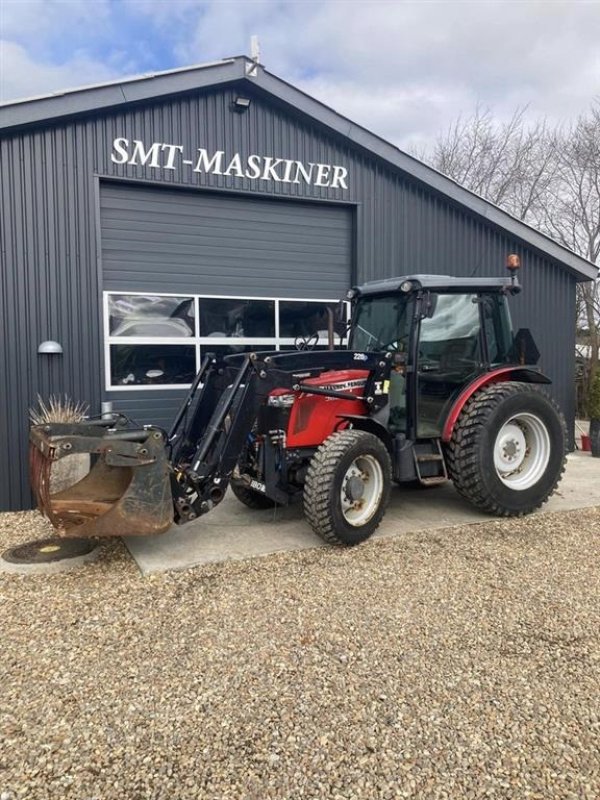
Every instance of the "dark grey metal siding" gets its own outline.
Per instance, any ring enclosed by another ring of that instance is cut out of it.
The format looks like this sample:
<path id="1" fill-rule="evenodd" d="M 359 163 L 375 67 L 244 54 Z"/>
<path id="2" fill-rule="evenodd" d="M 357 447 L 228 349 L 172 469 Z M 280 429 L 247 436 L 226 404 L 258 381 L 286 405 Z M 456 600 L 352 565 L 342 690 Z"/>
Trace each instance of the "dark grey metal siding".
<path id="1" fill-rule="evenodd" d="M 2 242 L 0 273 L 2 293 L 0 363 L 0 510 L 30 507 L 27 463 L 28 407 L 34 403 L 37 394 L 64 393 L 97 406 L 100 368 L 98 297 L 95 263 L 94 198 L 92 187 L 92 157 L 88 149 L 85 126 L 35 132 L 0 140 L 0 235 Z M 37 356 L 38 343 L 48 338 L 63 342 L 64 356 Z"/>
<path id="2" fill-rule="evenodd" d="M 140 425 L 149 424 L 156 425 L 168 431 L 182 402 L 186 395 L 185 390 L 174 390 L 152 391 L 122 392 L 115 391 L 104 393 L 104 399 L 113 403 L 113 410 L 123 413 Z"/>
<path id="3" fill-rule="evenodd" d="M 201 192 L 135 187 L 109 183 L 101 186 L 100 199 L 102 275 L 104 290 L 186 292 L 231 295 L 259 295 L 316 298 L 341 296 L 349 284 L 352 255 L 352 217 L 350 208 L 333 205 L 322 206 L 316 203 L 295 203 Z"/>
<path id="4" fill-rule="evenodd" d="M 554 391 L 571 423 L 574 415 L 574 277 L 547 256 L 387 164 L 348 141 L 256 92 L 246 114 L 232 114 L 230 104 L 237 90 L 234 86 L 82 118 L 8 135 L 0 140 L 1 182 L 0 234 L 2 238 L 0 404 L 0 509 L 27 507 L 30 500 L 27 484 L 27 408 L 37 393 L 66 392 L 99 410 L 103 378 L 97 230 L 98 202 L 95 176 L 144 180 L 165 185 L 248 192 L 261 197 L 347 202 L 357 204 L 354 259 L 358 281 L 409 272 L 432 271 L 460 275 L 501 273 L 507 252 L 521 254 L 525 291 L 515 304 L 515 322 L 531 327 L 543 354 L 542 365 L 554 380 Z M 109 160 L 114 137 L 182 144 L 189 153 L 200 147 L 238 152 L 245 158 L 252 153 L 344 165 L 348 170 L 348 190 L 264 181 L 254 185 L 247 179 L 174 170 L 158 173 L 149 167 L 116 165 Z M 64 346 L 64 356 L 38 356 L 36 352 L 40 340 L 57 338 Z M 140 407 L 147 402 L 140 391 Z"/>

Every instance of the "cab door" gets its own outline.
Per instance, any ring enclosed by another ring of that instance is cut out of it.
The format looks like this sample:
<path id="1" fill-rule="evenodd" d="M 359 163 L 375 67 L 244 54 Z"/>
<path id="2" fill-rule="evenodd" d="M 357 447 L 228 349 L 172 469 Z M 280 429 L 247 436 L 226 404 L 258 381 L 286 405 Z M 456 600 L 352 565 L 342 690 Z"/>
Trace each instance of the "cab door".
<path id="1" fill-rule="evenodd" d="M 450 405 L 465 385 L 481 372 L 483 365 L 481 329 L 480 300 L 476 294 L 440 294 L 436 298 L 432 315 L 422 319 L 420 325 L 417 359 L 417 388 L 416 409 L 417 421 L 416 430 L 418 438 L 439 437 Z"/>

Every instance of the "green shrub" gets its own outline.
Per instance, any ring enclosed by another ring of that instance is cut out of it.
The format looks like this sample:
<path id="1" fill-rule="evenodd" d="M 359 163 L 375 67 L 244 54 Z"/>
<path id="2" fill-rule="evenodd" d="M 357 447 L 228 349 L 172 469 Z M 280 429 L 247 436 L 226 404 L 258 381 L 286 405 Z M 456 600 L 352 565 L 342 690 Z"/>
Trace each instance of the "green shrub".
<path id="1" fill-rule="evenodd" d="M 591 419 L 600 419 L 600 371 L 597 371 L 590 387 L 588 398 L 588 410 Z"/>

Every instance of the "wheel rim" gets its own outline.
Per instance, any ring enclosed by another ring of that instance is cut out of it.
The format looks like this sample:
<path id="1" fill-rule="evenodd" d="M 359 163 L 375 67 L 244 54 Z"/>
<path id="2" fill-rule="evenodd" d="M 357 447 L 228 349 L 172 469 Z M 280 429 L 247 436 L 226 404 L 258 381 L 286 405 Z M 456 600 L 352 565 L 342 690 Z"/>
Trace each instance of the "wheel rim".
<path id="1" fill-rule="evenodd" d="M 545 473 L 550 459 L 550 436 L 546 425 L 535 415 L 527 413 L 513 415 L 498 432 L 494 446 L 494 465 L 498 476 L 503 484 L 514 490 L 523 491 L 535 485 Z"/>
<path id="2" fill-rule="evenodd" d="M 345 521 L 356 528 L 365 524 L 373 517 L 380 505 L 384 485 L 382 468 L 377 459 L 370 455 L 364 455 L 356 458 L 346 472 L 342 481 L 341 495 L 341 508 Z"/>

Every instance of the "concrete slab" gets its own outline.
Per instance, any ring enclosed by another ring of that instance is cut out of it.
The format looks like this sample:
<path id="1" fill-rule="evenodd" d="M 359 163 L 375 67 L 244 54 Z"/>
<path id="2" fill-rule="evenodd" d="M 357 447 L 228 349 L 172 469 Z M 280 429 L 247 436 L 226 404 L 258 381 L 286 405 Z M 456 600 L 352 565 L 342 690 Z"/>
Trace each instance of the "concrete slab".
<path id="1" fill-rule="evenodd" d="M 229 493 L 222 504 L 213 511 L 196 522 L 172 529 L 161 536 L 151 537 L 129 537 L 124 541 L 142 573 L 147 574 L 169 570 L 179 570 L 206 563 L 237 560 L 279 552 L 326 546 L 311 530 L 303 518 L 301 504 L 267 511 L 254 511 L 247 509 Z M 427 489 L 394 487 L 390 505 L 376 536 L 397 536 L 409 531 L 434 529 L 489 520 L 489 516 L 476 511 L 457 494 L 452 485 L 448 484 Z M 600 505 L 600 459 L 592 459 L 589 453 L 576 452 L 568 456 L 567 470 L 557 492 L 542 510 L 553 512 Z"/>

